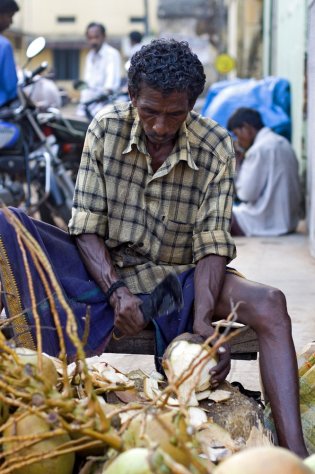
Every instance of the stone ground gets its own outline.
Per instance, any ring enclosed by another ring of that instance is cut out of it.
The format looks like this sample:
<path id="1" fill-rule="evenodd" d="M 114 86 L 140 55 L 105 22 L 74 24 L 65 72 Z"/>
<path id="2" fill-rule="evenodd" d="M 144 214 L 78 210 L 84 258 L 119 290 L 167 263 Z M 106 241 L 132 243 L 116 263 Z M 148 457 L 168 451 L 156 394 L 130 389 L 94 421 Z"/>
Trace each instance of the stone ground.
<path id="1" fill-rule="evenodd" d="M 262 283 L 280 288 L 286 295 L 289 313 L 292 319 L 293 327 L 293 337 L 297 353 L 301 352 L 304 346 L 315 339 L 315 259 L 310 256 L 308 239 L 305 229 L 304 223 L 301 223 L 298 232 L 294 234 L 275 238 L 236 238 L 238 256 L 232 265 L 249 279 Z M 260 390 L 258 361 L 232 361 L 232 368 L 228 377 L 228 381 L 240 381 L 247 389 Z M 154 369 L 153 356 L 108 354 L 108 362 L 122 369 L 127 370 L 134 368 L 142 368 L 148 372 Z"/>

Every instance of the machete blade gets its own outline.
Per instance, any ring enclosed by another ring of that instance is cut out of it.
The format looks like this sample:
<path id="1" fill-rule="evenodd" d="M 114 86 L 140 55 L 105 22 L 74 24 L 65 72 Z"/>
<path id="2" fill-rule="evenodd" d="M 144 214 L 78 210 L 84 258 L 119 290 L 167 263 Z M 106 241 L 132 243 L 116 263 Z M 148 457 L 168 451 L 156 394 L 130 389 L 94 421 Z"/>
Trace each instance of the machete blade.
<path id="1" fill-rule="evenodd" d="M 163 315 L 169 314 L 176 310 L 183 308 L 183 300 L 182 287 L 175 273 L 171 273 L 163 280 L 157 286 L 147 297 L 141 307 L 145 321 L 149 321 Z"/>

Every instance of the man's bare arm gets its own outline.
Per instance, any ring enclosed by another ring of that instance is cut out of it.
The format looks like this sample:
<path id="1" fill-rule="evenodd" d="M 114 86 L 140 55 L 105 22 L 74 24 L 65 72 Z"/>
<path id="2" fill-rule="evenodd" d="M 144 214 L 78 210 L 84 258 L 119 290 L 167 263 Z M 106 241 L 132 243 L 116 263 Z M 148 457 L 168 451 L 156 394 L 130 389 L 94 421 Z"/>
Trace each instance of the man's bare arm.
<path id="1" fill-rule="evenodd" d="M 119 277 L 115 269 L 111 259 L 110 254 L 102 238 L 94 234 L 82 234 L 75 237 L 77 246 L 82 259 L 88 271 L 93 279 L 104 292 L 105 294 L 113 283 L 117 281 Z M 115 316 L 115 326 L 123 334 L 133 335 L 138 333 L 144 327 L 143 316 L 140 308 L 141 300 L 136 296 L 131 293 L 127 287 L 121 287 L 116 289 L 110 298 L 110 304 L 114 310 Z"/>
<path id="2" fill-rule="evenodd" d="M 226 270 L 226 258 L 215 255 L 210 255 L 205 257 L 197 263 L 195 271 L 195 298 L 194 325 L 193 329 L 195 333 L 199 334 L 206 338 L 213 334 L 214 330 L 211 325 L 213 318 L 215 309 L 224 281 Z M 228 345 L 224 345 L 224 352 L 219 354 L 219 361 L 213 372 L 212 383 L 214 389 L 219 383 L 225 379 L 230 369 L 230 349 Z"/>

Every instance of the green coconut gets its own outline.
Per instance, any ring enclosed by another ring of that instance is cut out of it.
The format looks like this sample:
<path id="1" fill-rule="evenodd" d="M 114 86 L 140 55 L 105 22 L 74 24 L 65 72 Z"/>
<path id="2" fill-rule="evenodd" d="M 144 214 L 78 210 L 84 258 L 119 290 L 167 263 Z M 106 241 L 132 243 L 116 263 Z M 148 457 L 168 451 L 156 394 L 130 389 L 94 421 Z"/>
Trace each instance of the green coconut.
<path id="1" fill-rule="evenodd" d="M 18 458 L 17 462 L 21 462 L 22 466 L 13 470 L 14 474 L 71 474 L 73 469 L 75 458 L 74 453 L 69 453 L 46 459 L 27 465 L 23 463 L 23 457 L 35 455 L 44 455 L 52 452 L 65 443 L 69 442 L 70 438 L 68 434 L 64 434 L 47 439 L 42 440 L 35 443 L 30 446 L 20 449 L 16 454 L 9 454 L 13 449 L 17 449 L 22 444 L 18 440 L 14 441 L 13 440 L 5 442 L 4 439 L 3 449 L 6 461 L 10 463 L 13 457 Z M 51 428 L 49 424 L 42 418 L 36 414 L 28 413 L 21 419 L 22 412 L 19 410 L 9 418 L 6 428 L 3 433 L 3 437 L 22 436 L 27 436 L 49 432 Z"/>
<path id="2" fill-rule="evenodd" d="M 144 443 L 148 440 L 154 445 L 158 445 L 161 450 L 173 458 L 176 462 L 188 467 L 192 459 L 192 451 L 187 449 L 185 451 L 180 444 L 179 440 L 183 443 L 188 443 L 190 439 L 187 433 L 187 425 L 185 419 L 182 417 L 177 418 L 178 412 L 174 410 L 167 410 L 158 414 L 158 416 L 148 415 L 144 419 L 143 415 L 137 416 L 131 421 L 128 428 L 125 432 L 123 438 L 125 447 L 134 448 L 140 444 L 139 435 L 142 431 Z"/>
<path id="3" fill-rule="evenodd" d="M 0 426 L 4 423 L 6 422 L 9 417 L 9 409 L 8 405 L 4 404 L 6 403 L 0 400 Z"/>
<path id="4" fill-rule="evenodd" d="M 260 447 L 245 449 L 233 455 L 223 462 L 215 469 L 214 474 L 298 474 L 311 474 L 312 472 L 303 462 L 298 456 L 286 449 L 278 447 L 274 447 Z"/>
<path id="5" fill-rule="evenodd" d="M 151 469 L 149 461 L 149 450 L 145 448 L 134 448 L 119 454 L 107 468 L 105 465 L 105 468 L 102 472 L 102 474 L 152 474 L 153 472 Z"/>
<path id="6" fill-rule="evenodd" d="M 25 366 L 29 364 L 35 367 L 36 373 L 42 376 L 46 383 L 48 383 L 52 386 L 56 386 L 58 378 L 58 374 L 55 366 L 53 362 L 49 357 L 42 353 L 42 370 L 40 374 L 38 367 L 38 356 L 37 352 L 27 348 L 19 347 L 14 350 L 18 356 L 20 362 Z"/>

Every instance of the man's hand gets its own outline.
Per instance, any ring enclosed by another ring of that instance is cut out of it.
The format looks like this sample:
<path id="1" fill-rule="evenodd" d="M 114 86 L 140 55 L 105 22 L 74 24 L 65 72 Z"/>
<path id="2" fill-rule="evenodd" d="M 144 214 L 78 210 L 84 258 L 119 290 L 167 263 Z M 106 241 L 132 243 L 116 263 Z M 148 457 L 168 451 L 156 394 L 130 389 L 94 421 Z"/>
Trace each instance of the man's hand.
<path id="1" fill-rule="evenodd" d="M 114 325 L 121 335 L 127 335 L 131 336 L 137 334 L 148 324 L 144 322 L 144 318 L 140 306 L 143 302 L 137 296 L 132 294 L 127 287 L 121 287 L 114 292 L 110 299 L 110 303 L 114 311 L 115 320 Z"/>
<path id="2" fill-rule="evenodd" d="M 211 369 L 211 388 L 216 389 L 219 385 L 219 384 L 225 380 L 230 370 L 231 366 L 231 354 L 230 345 L 227 343 L 220 346 L 217 352 L 218 362 L 216 366 Z M 213 335 L 215 331 L 210 325 L 206 324 L 201 324 L 203 322 L 195 321 L 193 329 L 193 332 L 202 336 L 205 340 L 209 337 Z M 210 344 L 215 345 L 216 340 L 213 339 Z"/>
<path id="3" fill-rule="evenodd" d="M 226 344 L 222 344 L 219 348 L 217 352 L 217 356 L 219 360 L 217 365 L 210 371 L 211 375 L 211 388 L 216 389 L 219 385 L 219 384 L 225 380 L 227 376 L 230 371 L 231 365 L 231 351 L 230 346 L 227 342 Z"/>

